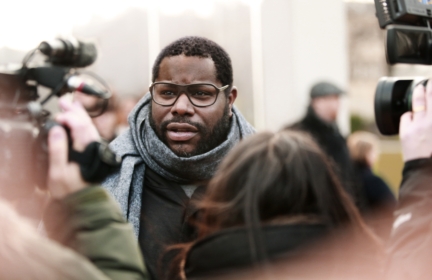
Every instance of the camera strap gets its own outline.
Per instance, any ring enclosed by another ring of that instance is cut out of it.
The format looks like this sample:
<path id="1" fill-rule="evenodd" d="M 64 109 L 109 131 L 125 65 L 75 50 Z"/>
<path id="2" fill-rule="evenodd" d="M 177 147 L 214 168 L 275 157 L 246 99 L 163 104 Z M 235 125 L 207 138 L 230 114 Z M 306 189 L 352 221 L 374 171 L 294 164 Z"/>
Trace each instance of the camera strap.
<path id="1" fill-rule="evenodd" d="M 80 171 L 82 176 L 84 180 L 90 183 L 99 183 L 103 181 L 107 176 L 114 172 L 120 167 L 121 163 L 121 158 L 118 156 L 109 148 L 108 143 L 104 142 L 95 142 L 90 143 L 83 152 L 78 152 L 70 148 L 69 151 L 69 161 L 73 161 L 78 163 L 80 167 Z"/>

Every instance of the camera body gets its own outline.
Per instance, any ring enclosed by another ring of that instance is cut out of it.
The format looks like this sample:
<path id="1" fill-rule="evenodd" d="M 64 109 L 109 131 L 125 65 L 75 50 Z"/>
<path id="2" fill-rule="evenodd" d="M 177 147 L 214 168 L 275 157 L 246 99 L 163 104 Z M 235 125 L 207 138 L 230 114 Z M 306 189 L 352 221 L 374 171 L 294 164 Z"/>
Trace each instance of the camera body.
<path id="1" fill-rule="evenodd" d="M 381 28 L 384 28 L 388 25 L 397 23 L 401 24 L 416 25 L 422 25 L 425 19 L 431 23 L 432 17 L 432 2 L 428 1 L 418 0 L 375 0 L 376 14 Z"/>
<path id="2" fill-rule="evenodd" d="M 375 0 L 376 14 L 380 27 L 387 30 L 386 43 L 386 53 L 387 63 L 391 65 L 398 63 L 432 65 L 432 29 L 430 28 L 432 21 L 432 2 L 427 0 Z M 378 129 L 384 135 L 394 135 L 399 133 L 399 120 L 403 113 L 411 110 L 411 100 L 413 88 L 425 79 L 420 77 L 412 78 L 391 78 L 383 77 L 378 83 L 375 95 L 375 118 Z"/>
<path id="3" fill-rule="evenodd" d="M 376 14 L 380 27 L 387 30 L 386 47 L 387 61 L 389 64 L 404 63 L 432 65 L 432 60 L 431 52 L 432 48 L 432 33 L 430 28 L 432 21 L 432 3 L 423 3 L 425 0 L 375 0 Z"/>
<path id="4" fill-rule="evenodd" d="M 22 197 L 31 192 L 35 187 L 44 188 L 46 185 L 46 177 L 48 165 L 47 146 L 46 140 L 47 131 L 43 128 L 49 114 L 42 114 L 38 117 L 34 116 L 27 107 L 29 103 L 37 99 L 37 92 L 35 87 L 26 85 L 22 76 L 19 72 L 11 72 L 9 73 L 0 73 L 0 154 L 0 177 L 1 181 L 0 194 L 2 197 L 11 198 Z"/>
<path id="5" fill-rule="evenodd" d="M 77 89 L 70 86 L 69 81 L 78 76 L 75 68 L 89 66 L 96 58 L 96 49 L 94 44 L 57 39 L 51 42 L 42 42 L 40 46 L 27 55 L 21 68 L 13 70 L 0 70 L 0 180 L 0 197 L 11 199 L 22 198 L 31 195 L 36 188 L 43 189 L 47 187 L 48 155 L 47 138 L 49 129 L 54 125 L 54 121 L 50 119 L 51 113 L 43 108 L 43 104 L 54 96 L 59 96 Z M 37 51 L 46 57 L 44 65 L 36 67 L 30 67 L 26 65 Z M 39 102 L 38 86 L 51 89 L 51 93 L 43 100 Z M 85 86 L 101 98 L 109 99 L 110 94 Z"/>

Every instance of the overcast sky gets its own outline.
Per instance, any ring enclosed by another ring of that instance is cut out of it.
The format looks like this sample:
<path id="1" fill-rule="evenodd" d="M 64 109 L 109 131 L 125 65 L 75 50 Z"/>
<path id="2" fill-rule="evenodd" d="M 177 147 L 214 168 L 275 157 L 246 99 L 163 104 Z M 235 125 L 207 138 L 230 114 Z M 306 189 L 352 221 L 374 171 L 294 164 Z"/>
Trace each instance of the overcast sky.
<path id="1" fill-rule="evenodd" d="M 187 10 L 192 10 L 198 15 L 205 17 L 212 13 L 215 2 L 223 2 L 228 5 L 235 0 L 132 0 L 112 1 L 90 0 L 58 1 L 60 0 L 16 0 L 12 1 L 8 0 L 0 0 L 0 47 L 7 47 L 22 50 L 30 50 L 37 46 L 41 41 L 51 39 L 58 36 L 66 36 L 71 35 L 72 29 L 76 26 L 85 25 L 93 18 L 98 17 L 104 19 L 114 18 L 129 8 L 138 8 L 145 9 L 149 7 L 153 9 L 157 9 L 164 14 L 179 14 Z M 262 0 L 237 0 L 249 4 L 259 3 Z"/>
<path id="2" fill-rule="evenodd" d="M 7 47 L 22 50 L 28 50 L 32 49 L 38 45 L 40 41 L 51 39 L 58 36 L 66 36 L 71 35 L 73 27 L 87 24 L 92 18 L 97 17 L 104 19 L 109 19 L 117 16 L 130 7 L 145 9 L 149 7 L 158 9 L 162 14 L 179 14 L 187 10 L 192 10 L 198 15 L 205 17 L 212 13 L 215 2 L 223 2 L 227 5 L 236 1 L 234 0 L 127 0 L 118 1 L 84 0 L 63 1 L 55 0 L 0 0 L 0 47 Z M 236 0 L 245 3 L 253 5 L 259 3 L 264 0 Z M 373 0 L 344 0 L 351 2 L 368 2 L 373 3 Z"/>

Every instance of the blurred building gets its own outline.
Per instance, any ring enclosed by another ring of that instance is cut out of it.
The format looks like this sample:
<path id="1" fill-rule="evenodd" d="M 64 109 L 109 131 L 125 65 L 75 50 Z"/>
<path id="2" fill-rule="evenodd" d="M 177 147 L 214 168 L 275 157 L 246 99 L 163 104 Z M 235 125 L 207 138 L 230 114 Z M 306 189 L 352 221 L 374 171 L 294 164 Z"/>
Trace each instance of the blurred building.
<path id="1" fill-rule="evenodd" d="M 386 63 L 384 43 L 384 31 L 380 29 L 375 14 L 375 5 L 372 3 L 347 3 L 346 6 L 348 31 L 349 73 L 349 80 L 350 112 L 360 116 L 370 122 L 374 122 L 374 108 L 373 103 L 376 86 L 379 79 L 383 76 L 388 76 L 390 72 L 390 68 Z"/>
<path id="2" fill-rule="evenodd" d="M 239 95 L 236 103 L 247 119 L 259 129 L 277 130 L 283 125 L 295 121 L 304 114 L 308 101 L 308 93 L 310 85 L 318 80 L 327 79 L 348 88 L 348 68 L 345 8 L 343 0 L 316 1 L 311 9 L 311 2 L 299 0 L 280 0 L 246 1 L 213 1 L 212 11 L 205 13 L 192 10 L 185 10 L 178 14 L 166 14 L 163 9 L 153 8 L 143 9 L 135 8 L 127 10 L 112 20 L 95 19 L 88 24 L 74 29 L 74 34 L 79 37 L 93 38 L 97 41 L 101 51 L 98 61 L 92 68 L 108 81 L 121 94 L 144 94 L 148 88 L 151 66 L 156 55 L 160 48 L 180 37 L 188 35 L 204 36 L 221 44 L 232 57 L 235 83 L 239 90 Z M 345 133 L 348 132 L 348 107 L 344 106 L 340 121 Z"/>

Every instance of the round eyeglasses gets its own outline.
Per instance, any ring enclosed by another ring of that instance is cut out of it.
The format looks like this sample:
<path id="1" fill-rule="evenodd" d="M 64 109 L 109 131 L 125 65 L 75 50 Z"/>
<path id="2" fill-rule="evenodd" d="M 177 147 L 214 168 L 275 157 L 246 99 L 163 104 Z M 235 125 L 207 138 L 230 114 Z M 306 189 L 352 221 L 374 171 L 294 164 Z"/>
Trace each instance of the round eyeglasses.
<path id="1" fill-rule="evenodd" d="M 152 96 L 153 101 L 158 104 L 162 106 L 170 106 L 174 105 L 181 94 L 185 93 L 189 100 L 194 106 L 199 107 L 205 107 L 213 105 L 215 103 L 220 92 L 228 88 L 229 84 L 219 88 L 212 84 L 208 83 L 201 83 L 185 85 L 180 85 L 171 83 L 163 82 L 156 82 L 151 84 L 149 89 Z"/>

